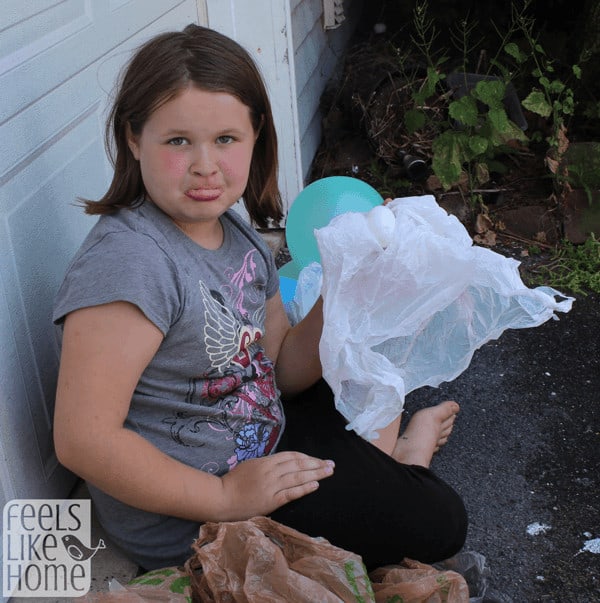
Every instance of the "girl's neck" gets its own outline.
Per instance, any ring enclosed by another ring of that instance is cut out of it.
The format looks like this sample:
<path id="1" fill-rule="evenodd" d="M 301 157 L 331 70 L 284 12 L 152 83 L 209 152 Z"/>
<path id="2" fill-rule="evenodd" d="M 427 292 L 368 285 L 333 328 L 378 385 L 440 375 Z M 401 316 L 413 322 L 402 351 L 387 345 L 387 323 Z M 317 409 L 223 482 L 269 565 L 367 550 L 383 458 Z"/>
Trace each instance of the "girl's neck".
<path id="1" fill-rule="evenodd" d="M 174 222 L 179 229 L 198 245 L 209 250 L 217 250 L 222 246 L 224 239 L 224 229 L 219 218 L 215 222 L 190 224 L 186 223 L 180 223 L 174 220 Z"/>

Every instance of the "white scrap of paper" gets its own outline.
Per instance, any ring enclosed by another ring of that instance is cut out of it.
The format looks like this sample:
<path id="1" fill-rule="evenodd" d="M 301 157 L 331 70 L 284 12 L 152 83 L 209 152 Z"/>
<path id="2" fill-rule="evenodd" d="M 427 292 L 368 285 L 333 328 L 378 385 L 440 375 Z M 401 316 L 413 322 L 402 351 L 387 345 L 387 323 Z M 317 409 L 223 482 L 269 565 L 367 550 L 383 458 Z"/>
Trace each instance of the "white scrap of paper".
<path id="1" fill-rule="evenodd" d="M 529 535 L 536 536 L 544 533 L 551 529 L 551 526 L 544 524 L 540 524 L 539 522 L 535 522 L 527 526 L 527 532 Z"/>
<path id="2" fill-rule="evenodd" d="M 600 554 L 600 538 L 597 538 L 586 541 L 583 546 L 579 553 L 585 552 L 589 552 L 595 554 Z"/>

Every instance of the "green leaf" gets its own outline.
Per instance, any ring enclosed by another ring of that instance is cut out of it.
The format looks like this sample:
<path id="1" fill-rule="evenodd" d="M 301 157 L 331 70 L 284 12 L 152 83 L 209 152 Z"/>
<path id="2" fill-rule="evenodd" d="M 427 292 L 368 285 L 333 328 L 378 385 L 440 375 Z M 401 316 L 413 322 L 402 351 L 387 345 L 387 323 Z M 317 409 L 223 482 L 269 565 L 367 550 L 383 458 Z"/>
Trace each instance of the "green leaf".
<path id="1" fill-rule="evenodd" d="M 509 120 L 504 108 L 491 108 L 488 113 L 487 117 L 494 130 L 495 130 L 499 133 L 504 133 L 510 130 L 509 124 Z"/>
<path id="2" fill-rule="evenodd" d="M 504 130 L 503 135 L 504 141 L 506 142 L 510 140 L 516 140 L 525 143 L 529 142 L 527 136 L 520 127 L 510 120 L 508 120 L 507 128 Z"/>
<path id="3" fill-rule="evenodd" d="M 405 125 L 409 134 L 412 134 L 423 127 L 426 122 L 426 116 L 424 112 L 418 109 L 410 109 L 404 113 L 404 119 Z"/>
<path id="4" fill-rule="evenodd" d="M 433 67 L 429 66 L 427 69 L 427 75 L 424 81 L 421 90 L 414 96 L 420 98 L 420 104 L 424 104 L 425 100 L 433 96 L 436 91 L 436 87 L 441 80 L 439 73 Z"/>
<path id="5" fill-rule="evenodd" d="M 501 63 L 495 59 L 491 59 L 490 61 L 490 65 L 494 66 L 501 74 L 505 81 L 509 81 L 511 78 L 511 74 L 510 70 Z"/>
<path id="6" fill-rule="evenodd" d="M 470 96 L 464 96 L 459 99 L 450 103 L 448 110 L 451 117 L 466 126 L 476 126 L 478 122 L 478 111 L 476 102 L 474 98 Z"/>
<path id="7" fill-rule="evenodd" d="M 511 56 L 520 64 L 524 63 L 527 59 L 526 54 L 521 51 L 516 43 L 510 42 L 504 46 L 504 51 Z"/>
<path id="8" fill-rule="evenodd" d="M 487 139 L 481 136 L 474 135 L 469 138 L 468 143 L 469 148 L 472 153 L 472 157 L 483 155 L 487 151 L 489 144 Z"/>
<path id="9" fill-rule="evenodd" d="M 543 117 L 549 117 L 552 112 L 552 106 L 547 102 L 544 93 L 538 90 L 533 90 L 522 102 L 522 104 L 526 109 Z"/>
<path id="10" fill-rule="evenodd" d="M 565 84 L 561 81 L 555 79 L 550 83 L 548 88 L 549 92 L 554 94 L 558 94 L 562 93 L 565 88 Z"/>
<path id="11" fill-rule="evenodd" d="M 474 96 L 481 101 L 490 107 L 496 107 L 501 105 L 505 94 L 506 88 L 505 84 L 499 80 L 482 80 L 477 83 L 474 90 Z"/>
<path id="12" fill-rule="evenodd" d="M 432 142 L 432 148 L 433 153 L 432 164 L 432 168 L 434 172 L 439 179 L 443 187 L 447 190 L 454 184 L 458 182 L 461 172 L 464 156 L 462 148 L 465 137 L 463 133 L 448 130 L 444 132 Z"/>
<path id="13" fill-rule="evenodd" d="M 575 106 L 573 96 L 566 96 L 563 101 L 562 106 L 562 110 L 564 114 L 569 115 L 573 115 Z"/>
<path id="14" fill-rule="evenodd" d="M 577 65 L 573 65 L 572 68 L 573 73 L 577 79 L 581 79 L 582 72 L 581 68 Z"/>

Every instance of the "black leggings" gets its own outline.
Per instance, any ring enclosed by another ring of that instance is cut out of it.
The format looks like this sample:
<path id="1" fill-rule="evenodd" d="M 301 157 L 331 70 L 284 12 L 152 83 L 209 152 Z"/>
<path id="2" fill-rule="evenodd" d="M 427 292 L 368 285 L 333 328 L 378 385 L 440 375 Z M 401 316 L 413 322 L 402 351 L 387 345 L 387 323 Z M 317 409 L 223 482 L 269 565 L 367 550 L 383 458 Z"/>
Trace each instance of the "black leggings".
<path id="1" fill-rule="evenodd" d="M 311 536 L 323 537 L 333 544 L 360 555 L 368 570 L 388 564 L 399 563 L 405 556 L 428 564 L 449 558 L 461 549 L 466 538 L 467 516 L 462 501 L 456 492 L 428 469 L 418 466 L 400 464 L 352 431 L 345 430 L 346 421 L 334 407 L 332 392 L 323 380 L 296 398 L 285 403 L 286 425 L 278 450 L 296 450 L 319 458 L 335 460 L 334 476 L 322 480 L 317 491 L 283 506 L 271 514 L 272 519 Z"/>

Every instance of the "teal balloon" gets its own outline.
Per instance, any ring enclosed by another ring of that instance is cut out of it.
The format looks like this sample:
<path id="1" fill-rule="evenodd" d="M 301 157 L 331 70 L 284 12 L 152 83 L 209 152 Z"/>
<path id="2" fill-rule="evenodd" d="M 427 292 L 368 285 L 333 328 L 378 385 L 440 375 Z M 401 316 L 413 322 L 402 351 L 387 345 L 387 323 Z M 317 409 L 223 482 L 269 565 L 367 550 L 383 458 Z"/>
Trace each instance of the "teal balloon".
<path id="1" fill-rule="evenodd" d="M 291 260 L 279 268 L 278 272 L 281 277 L 286 277 L 297 281 L 300 273 L 300 269 L 293 260 Z"/>
<path id="2" fill-rule="evenodd" d="M 280 291 L 283 303 L 287 303 L 291 302 L 294 298 L 297 285 L 297 280 L 288 277 L 280 276 Z"/>
<path id="3" fill-rule="evenodd" d="M 286 238 L 289 251 L 293 261 L 301 269 L 313 262 L 322 263 L 316 239 L 313 231 L 328 225 L 335 216 L 348 212 L 366 212 L 383 202 L 381 195 L 370 185 L 360 179 L 344 176 L 331 176 L 314 181 L 302 190 L 291 205 L 286 224 Z"/>

